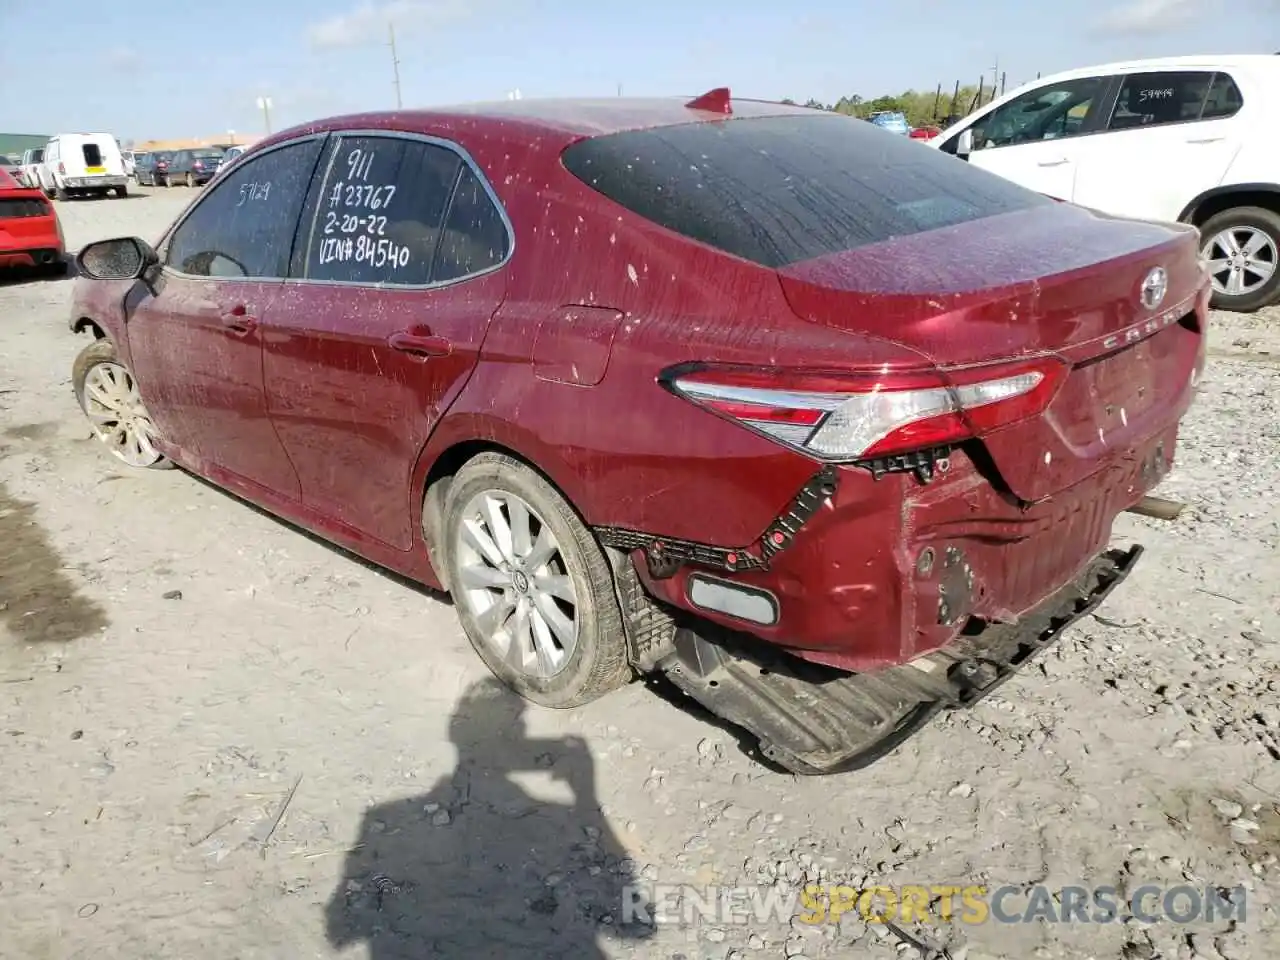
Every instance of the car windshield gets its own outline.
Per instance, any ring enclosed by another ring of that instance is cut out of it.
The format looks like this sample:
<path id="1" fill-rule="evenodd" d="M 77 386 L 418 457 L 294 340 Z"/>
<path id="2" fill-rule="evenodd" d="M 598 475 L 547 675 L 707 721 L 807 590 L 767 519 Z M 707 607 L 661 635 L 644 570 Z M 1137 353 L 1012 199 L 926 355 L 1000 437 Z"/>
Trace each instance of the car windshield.
<path id="1" fill-rule="evenodd" d="M 1011 182 L 863 122 L 829 113 L 697 123 L 618 133 L 579 141 L 564 152 L 563 163 L 575 176 L 624 207 L 677 233 L 764 266 L 778 267 L 870 244 L 1053 202 Z"/>

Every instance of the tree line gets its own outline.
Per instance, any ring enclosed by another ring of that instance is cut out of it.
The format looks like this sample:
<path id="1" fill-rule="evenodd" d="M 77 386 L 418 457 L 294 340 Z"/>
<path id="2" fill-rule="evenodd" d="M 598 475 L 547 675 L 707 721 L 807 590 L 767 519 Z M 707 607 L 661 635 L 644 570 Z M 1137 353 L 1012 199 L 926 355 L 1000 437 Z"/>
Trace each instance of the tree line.
<path id="1" fill-rule="evenodd" d="M 856 94 L 842 97 L 832 105 L 812 98 L 804 102 L 804 106 L 866 119 L 875 112 L 892 111 L 904 113 L 911 126 L 939 125 L 963 116 L 994 98 L 997 93 L 990 85 L 981 89 L 976 85 L 961 85 L 957 91 L 955 87 L 923 91 L 910 89 L 896 95 L 883 95 L 870 100 Z M 783 102 L 794 104 L 800 102 L 790 98 L 783 98 Z"/>

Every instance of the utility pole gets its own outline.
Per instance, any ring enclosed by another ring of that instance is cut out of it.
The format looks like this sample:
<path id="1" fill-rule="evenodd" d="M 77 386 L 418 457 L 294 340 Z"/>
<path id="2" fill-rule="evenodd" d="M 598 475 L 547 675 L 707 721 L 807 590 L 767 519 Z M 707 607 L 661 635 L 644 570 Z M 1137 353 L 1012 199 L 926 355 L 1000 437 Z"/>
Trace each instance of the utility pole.
<path id="1" fill-rule="evenodd" d="M 397 109 L 402 109 L 401 86 L 399 72 L 399 62 L 397 57 L 395 35 L 393 22 L 389 21 L 388 25 L 389 33 L 389 43 L 391 54 L 393 70 L 393 77 L 396 99 L 396 105 Z"/>
<path id="2" fill-rule="evenodd" d="M 622 98 L 623 92 L 623 86 L 620 81 L 617 85 L 617 96 Z"/>
<path id="3" fill-rule="evenodd" d="M 268 136 L 271 132 L 270 109 L 272 104 L 270 97 L 261 96 L 257 98 L 257 105 L 263 111 L 264 119 L 265 131 Z"/>

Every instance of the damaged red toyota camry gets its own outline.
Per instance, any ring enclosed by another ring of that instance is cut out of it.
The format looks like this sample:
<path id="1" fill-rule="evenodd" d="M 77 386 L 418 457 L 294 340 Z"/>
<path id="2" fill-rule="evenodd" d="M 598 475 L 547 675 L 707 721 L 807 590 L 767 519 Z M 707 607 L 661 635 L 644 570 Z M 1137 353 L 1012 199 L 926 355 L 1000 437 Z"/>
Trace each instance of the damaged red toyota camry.
<path id="1" fill-rule="evenodd" d="M 1116 219 L 1051 200 L 864 122 L 786 105 L 734 100 L 722 89 L 693 100 L 530 101 L 334 118 L 277 134 L 251 148 L 152 245 L 135 237 L 92 244 L 81 251 L 73 330 L 94 334 L 73 368 L 76 393 L 97 434 L 120 459 L 143 468 L 175 463 L 380 564 L 451 593 L 467 637 L 493 673 L 534 702 L 560 708 L 589 701 L 641 674 L 663 674 L 706 707 L 755 735 L 765 757 L 799 774 L 853 769 L 882 755 L 940 710 L 971 705 L 1016 671 L 1127 576 L 1141 549 L 1110 549 L 1112 524 L 1166 474 L 1203 365 L 1208 286 L 1193 227 Z"/>

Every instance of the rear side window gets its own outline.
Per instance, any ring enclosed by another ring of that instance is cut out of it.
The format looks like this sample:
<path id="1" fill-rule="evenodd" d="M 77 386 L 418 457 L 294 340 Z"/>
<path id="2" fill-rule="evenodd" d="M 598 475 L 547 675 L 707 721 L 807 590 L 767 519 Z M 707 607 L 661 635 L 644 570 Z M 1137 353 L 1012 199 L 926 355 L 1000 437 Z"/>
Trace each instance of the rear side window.
<path id="1" fill-rule="evenodd" d="M 93 167 L 102 166 L 103 162 L 101 150 L 98 144 L 94 143 L 86 143 L 82 145 L 82 151 L 85 164 L 88 167 Z"/>
<path id="2" fill-rule="evenodd" d="M 1215 76 L 1211 71 L 1185 71 L 1134 74 L 1124 78 L 1108 128 L 1112 131 L 1199 120 Z"/>
<path id="3" fill-rule="evenodd" d="M 463 164 L 460 155 L 444 146 L 406 138 L 343 136 L 335 148 L 318 195 L 317 211 L 307 248 L 306 277 L 311 280 L 367 284 L 428 285 L 445 215 Z"/>
<path id="4" fill-rule="evenodd" d="M 1235 115 L 1243 105 L 1243 97 L 1237 85 L 1230 75 L 1220 72 L 1215 74 L 1200 118 L 1204 120 L 1225 118 Z"/>
<path id="5" fill-rule="evenodd" d="M 188 275 L 224 278 L 285 278 L 298 218 L 323 142 L 315 138 L 270 150 L 231 170 L 225 178 L 219 178 L 186 219 L 175 230 L 169 242 L 165 260 L 168 266 Z"/>
<path id="6" fill-rule="evenodd" d="M 842 116 L 812 115 L 696 123 L 607 135 L 578 142 L 563 153 L 564 164 L 575 176 L 632 212 L 692 239 L 767 267 L 781 266 L 903 236 L 1051 203 L 1047 198 L 874 125 Z"/>
<path id="7" fill-rule="evenodd" d="M 432 282 L 446 282 L 481 272 L 500 264 L 508 254 L 509 240 L 507 229 L 497 208 L 472 169 L 464 163 L 450 206 L 441 237 L 431 278 Z"/>

